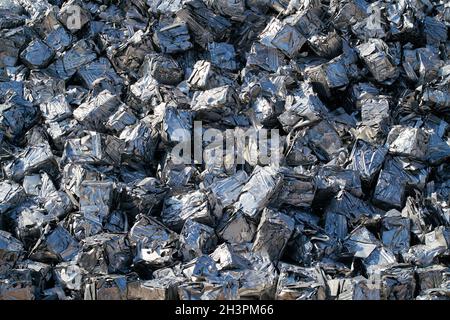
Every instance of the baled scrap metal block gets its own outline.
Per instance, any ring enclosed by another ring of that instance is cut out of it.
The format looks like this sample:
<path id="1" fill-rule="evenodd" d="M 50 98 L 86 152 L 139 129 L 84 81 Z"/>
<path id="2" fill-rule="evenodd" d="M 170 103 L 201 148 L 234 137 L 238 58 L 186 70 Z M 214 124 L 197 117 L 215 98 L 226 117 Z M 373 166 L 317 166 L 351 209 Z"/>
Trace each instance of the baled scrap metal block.
<path id="1" fill-rule="evenodd" d="M 306 40 L 294 27 L 273 17 L 259 36 L 259 40 L 263 45 L 279 49 L 289 57 L 293 58 L 297 55 Z"/>
<path id="2" fill-rule="evenodd" d="M 438 226 L 432 231 L 426 234 L 425 235 L 425 244 L 432 248 L 437 248 L 441 247 L 447 250 L 450 246 L 450 229 L 447 227 L 442 226 Z"/>
<path id="3" fill-rule="evenodd" d="M 236 70 L 237 66 L 235 59 L 235 54 L 236 56 L 235 50 L 233 45 L 226 43 L 219 43 L 213 42 L 208 44 L 208 50 L 210 58 L 211 63 L 216 66 L 222 69 L 231 70 L 231 71 Z"/>
<path id="4" fill-rule="evenodd" d="M 10 209 L 20 204 L 25 198 L 25 194 L 24 190 L 21 185 L 16 183 L 12 181 L 0 181 L 0 214 L 3 214 Z"/>
<path id="5" fill-rule="evenodd" d="M 120 102 L 117 96 L 113 94 L 107 90 L 105 90 L 98 94 L 79 106 L 73 113 L 75 119 L 77 120 L 89 129 L 96 130 L 101 130 L 106 122 L 110 116 L 116 112 L 119 106 Z"/>
<path id="6" fill-rule="evenodd" d="M 140 110 L 142 104 L 156 105 L 160 103 L 160 97 L 157 97 L 160 86 L 157 80 L 150 75 L 146 75 L 137 80 L 134 84 L 130 86 L 130 90 L 131 94 L 128 98 L 128 102 L 131 107 L 135 108 L 139 107 Z"/>
<path id="7" fill-rule="evenodd" d="M 229 215 L 225 213 L 219 224 L 218 229 L 218 233 L 221 239 L 229 243 L 241 243 L 248 242 L 252 241 L 256 231 L 257 225 L 252 221 L 242 212 L 238 211 L 237 213 Z"/>
<path id="8" fill-rule="evenodd" d="M 265 268 L 259 270 L 255 270 L 249 269 L 238 272 L 239 286 L 239 294 L 240 298 L 245 299 L 254 299 L 261 300 L 274 299 L 277 285 L 278 274 L 273 266 L 270 265 Z"/>
<path id="9" fill-rule="evenodd" d="M 349 80 L 345 66 L 343 62 L 338 60 L 335 61 L 331 60 L 332 61 L 313 67 L 307 68 L 305 71 L 308 77 L 313 84 L 317 87 L 318 91 L 328 98 L 332 98 L 332 89 L 338 89 L 345 88 L 349 84 Z"/>
<path id="10" fill-rule="evenodd" d="M 349 280 L 343 279 L 341 286 L 341 292 L 339 293 L 338 300 L 380 300 L 381 288 L 379 284 L 379 280 L 370 278 L 368 279 L 362 276 L 358 276 Z"/>
<path id="11" fill-rule="evenodd" d="M 66 119 L 72 115 L 72 109 L 67 101 L 66 97 L 61 94 L 51 98 L 50 100 L 44 103 L 40 104 L 40 108 L 41 112 L 47 121 L 58 121 Z"/>
<path id="12" fill-rule="evenodd" d="M 183 72 L 177 61 L 169 56 L 157 54 L 151 54 L 146 56 L 143 64 L 141 67 L 140 72 L 143 76 L 150 76 L 155 79 L 159 83 L 169 85 L 176 85 L 182 80 L 183 76 Z"/>
<path id="13" fill-rule="evenodd" d="M 192 99 L 191 108 L 196 114 L 196 118 L 203 118 L 211 120 L 218 120 L 225 116 L 236 113 L 239 108 L 239 99 L 235 89 L 231 86 L 223 86 L 201 92 L 196 91 Z"/>
<path id="14" fill-rule="evenodd" d="M 9 215 L 15 218 L 15 232 L 17 236 L 22 242 L 27 249 L 31 248 L 42 235 L 44 231 L 45 226 L 49 223 L 57 221 L 58 217 L 50 215 L 37 204 L 39 203 L 32 201 L 27 201 L 11 211 Z"/>
<path id="15" fill-rule="evenodd" d="M 182 284 L 186 279 L 182 277 L 166 277 L 144 281 L 132 281 L 127 284 L 127 300 L 177 300 L 178 296 L 177 287 Z"/>
<path id="16" fill-rule="evenodd" d="M 422 268 L 418 268 L 414 271 L 417 276 L 417 285 L 421 293 L 425 293 L 425 291 L 430 289 L 437 288 L 441 287 L 445 282 L 445 275 L 449 271 L 447 266 L 441 265 L 435 265 L 431 266 Z"/>
<path id="17" fill-rule="evenodd" d="M 342 49 L 342 39 L 334 30 L 325 34 L 315 34 L 308 38 L 308 45 L 318 56 L 328 58 L 333 58 L 337 56 Z"/>
<path id="18" fill-rule="evenodd" d="M 80 213 L 84 215 L 87 219 L 97 220 L 101 224 L 110 212 L 113 200 L 114 194 L 114 184 L 110 182 L 106 182 L 88 181 L 86 180 L 81 183 L 80 190 L 79 207 Z"/>
<path id="19" fill-rule="evenodd" d="M 414 297 L 414 293 L 416 286 L 416 281 L 414 275 L 414 269 L 410 267 L 403 268 L 399 267 L 393 267 L 386 270 L 381 271 L 381 299 L 386 300 L 412 300 Z"/>
<path id="20" fill-rule="evenodd" d="M 327 211 L 326 213 L 325 220 L 325 230 L 328 235 L 334 238 L 343 240 L 348 234 L 348 226 L 347 217 L 344 215 L 331 211 Z"/>
<path id="21" fill-rule="evenodd" d="M 28 66 L 31 69 L 45 68 L 51 61 L 55 54 L 53 50 L 49 47 L 41 40 L 37 39 L 32 41 L 25 49 L 25 50 L 21 52 L 20 57 L 24 64 Z"/>
<path id="22" fill-rule="evenodd" d="M 424 242 L 425 232 L 426 234 L 427 229 L 425 221 L 427 215 L 429 215 L 428 211 L 425 207 L 420 197 L 416 195 L 415 197 L 409 196 L 406 200 L 405 206 L 402 210 L 402 216 L 407 217 L 412 221 L 410 226 L 412 235 L 410 236 L 414 236 L 422 242 Z"/>
<path id="23" fill-rule="evenodd" d="M 81 248 L 76 259 L 78 266 L 89 272 L 91 274 L 124 274 L 129 272 L 132 262 L 133 257 L 128 240 L 125 235 L 102 233 L 83 239 L 81 243 Z"/>
<path id="24" fill-rule="evenodd" d="M 19 270 L 13 269 L 8 271 L 5 275 L 7 279 L 0 279 L 0 300 L 35 300 L 37 291 L 32 281 L 31 271 L 26 269 L 24 270 Z"/>
<path id="25" fill-rule="evenodd" d="M 294 14 L 289 16 L 284 19 L 284 22 L 289 24 L 297 28 L 302 35 L 306 38 L 308 38 L 314 35 L 319 33 L 324 27 L 324 25 L 321 19 L 318 15 L 318 10 L 310 9 L 304 10 L 299 10 Z"/>
<path id="26" fill-rule="evenodd" d="M 128 232 L 129 230 L 128 218 L 127 216 L 123 211 L 115 210 L 110 213 L 106 219 L 103 226 L 103 230 L 106 232 L 117 233 L 121 233 Z"/>
<path id="27" fill-rule="evenodd" d="M 408 251 L 410 244 L 410 219 L 406 217 L 402 217 L 401 213 L 395 209 L 387 212 L 382 219 L 382 224 L 381 235 L 383 244 L 392 250 L 394 254 L 397 254 Z"/>
<path id="28" fill-rule="evenodd" d="M 436 165 L 448 160 L 450 156 L 450 141 L 446 141 L 440 137 L 434 132 L 428 135 L 428 143 L 427 147 L 426 156 L 427 161 L 433 165 Z"/>
<path id="29" fill-rule="evenodd" d="M 18 60 L 19 54 L 19 48 L 16 47 L 13 41 L 6 38 L 1 38 L 0 40 L 3 44 L 1 49 L 0 50 L 0 68 L 9 67 L 7 66 L 11 67 L 15 66 Z"/>
<path id="30" fill-rule="evenodd" d="M 246 10 L 245 4 L 245 0 L 205 0 L 205 4 L 212 9 L 220 15 L 229 17 L 233 20 L 242 21 L 244 16 L 245 8 Z"/>
<path id="31" fill-rule="evenodd" d="M 195 172 L 193 166 L 187 165 L 183 163 L 179 163 L 173 160 L 174 156 L 172 155 L 167 155 L 162 163 L 158 166 L 158 173 L 160 177 L 162 183 L 173 189 L 173 190 L 185 188 L 188 184 Z"/>
<path id="32" fill-rule="evenodd" d="M 120 162 L 120 154 L 124 148 L 123 143 L 120 139 L 113 136 L 106 135 L 93 131 L 85 131 L 83 137 L 66 140 L 62 158 L 63 163 L 73 162 L 83 164 L 108 164 L 113 165 Z"/>
<path id="33" fill-rule="evenodd" d="M 14 267 L 16 263 L 22 255 L 23 251 L 23 246 L 21 242 L 15 238 L 9 233 L 0 229 L 0 274 L 5 274 L 6 272 Z"/>
<path id="34" fill-rule="evenodd" d="M 383 246 L 379 246 L 371 253 L 369 257 L 365 258 L 362 262 L 365 269 L 368 274 L 374 273 L 381 268 L 385 268 L 390 267 L 398 263 L 397 259 L 393 252 L 388 248 Z"/>
<path id="35" fill-rule="evenodd" d="M 214 252 L 209 255 L 216 263 L 217 268 L 219 271 L 222 270 L 245 269 L 249 267 L 249 262 L 235 251 L 233 246 L 227 243 L 222 243 L 224 244 L 219 245 Z"/>
<path id="36" fill-rule="evenodd" d="M 192 220 L 188 219 L 184 224 L 182 229 L 180 233 L 180 252 L 183 258 L 183 261 L 189 261 L 204 254 L 209 254 L 216 245 L 217 239 L 214 229 L 210 227 Z"/>
<path id="37" fill-rule="evenodd" d="M 80 189 L 82 182 L 86 180 L 91 181 L 97 181 L 105 179 L 104 172 L 92 166 L 85 164 L 71 163 L 67 163 L 62 170 L 63 177 L 62 182 L 63 189 L 68 193 L 79 198 L 80 194 Z"/>
<path id="38" fill-rule="evenodd" d="M 438 257 L 442 255 L 445 252 L 446 248 L 441 246 L 433 246 L 429 245 L 417 244 L 418 245 L 411 246 L 408 251 L 402 254 L 403 260 L 409 264 L 421 267 L 426 267 L 431 265 L 437 263 Z"/>
<path id="39" fill-rule="evenodd" d="M 11 12 L 7 9 L 3 9 L 1 11 L 2 15 L 0 19 L 0 26 L 2 29 L 5 28 L 13 28 L 22 26 L 25 22 L 26 18 L 24 15 L 20 15 L 16 13 Z"/>
<path id="40" fill-rule="evenodd" d="M 117 133 L 120 133 L 125 127 L 134 125 L 138 120 L 130 108 L 129 108 L 125 105 L 121 105 L 116 111 L 116 112 L 111 115 L 105 125 L 106 129 L 111 130 Z"/>
<path id="41" fill-rule="evenodd" d="M 380 92 L 378 88 L 374 85 L 370 83 L 369 83 L 362 82 L 354 84 L 351 88 L 351 96 L 352 100 L 355 104 L 356 108 L 359 109 L 366 99 L 374 97 L 379 96 Z"/>
<path id="42" fill-rule="evenodd" d="M 320 269 L 300 267 L 298 266 L 286 263 L 280 263 L 279 265 L 280 273 L 277 284 L 276 297 L 277 300 L 324 300 L 326 297 L 326 286 L 322 275 Z"/>
<path id="43" fill-rule="evenodd" d="M 92 19 L 90 16 L 89 11 L 83 8 L 81 1 L 75 0 L 71 0 L 66 2 L 61 6 L 61 10 L 59 10 L 58 17 L 59 21 L 64 24 L 65 27 L 72 32 L 75 32 L 79 30 Z M 72 17 L 75 14 L 77 14 L 77 18 Z M 73 11 L 77 11 L 76 13 Z M 75 21 L 73 20 L 78 19 Z"/>
<path id="44" fill-rule="evenodd" d="M 380 146 L 376 146 L 369 143 L 363 140 L 359 139 L 355 142 L 350 157 L 352 161 L 350 166 L 355 170 L 359 172 L 361 179 L 366 182 L 371 182 L 382 167 L 385 157 L 388 151 L 386 147 Z"/>
<path id="45" fill-rule="evenodd" d="M 84 288 L 84 300 L 127 300 L 127 280 L 126 276 L 118 275 L 108 275 L 104 276 L 91 277 L 87 279 Z"/>
<path id="46" fill-rule="evenodd" d="M 120 94 L 123 83 L 123 81 L 115 71 L 113 67 L 107 58 L 102 57 L 80 67 L 77 71 L 77 75 L 81 80 L 85 87 L 89 89 L 93 89 L 97 86 L 108 89 L 112 92 Z"/>
<path id="47" fill-rule="evenodd" d="M 249 218 L 254 220 L 258 220 L 260 211 L 268 204 L 273 194 L 277 192 L 282 183 L 283 177 L 281 173 L 275 168 L 268 166 L 265 167 L 257 166 L 252 173 L 248 181 L 243 188 L 236 203 L 234 205 L 234 210 L 242 213 Z"/>
<path id="48" fill-rule="evenodd" d="M 18 272 L 24 272 L 25 274 L 29 272 L 31 275 L 32 284 L 35 286 L 38 296 L 40 296 L 42 291 L 47 287 L 53 278 L 53 273 L 52 266 L 48 264 L 37 262 L 30 260 L 24 260 L 19 262 L 17 266 L 17 270 L 24 270 Z"/>
<path id="49" fill-rule="evenodd" d="M 189 192 L 190 193 L 175 195 L 168 197 L 164 200 L 164 205 L 161 217 L 162 222 L 175 231 L 179 232 L 187 219 L 191 219 L 197 222 L 210 226 L 214 224 L 214 218 L 210 210 L 207 198 L 207 194 L 200 190 Z"/>
<path id="50" fill-rule="evenodd" d="M 425 187 L 427 179 L 430 173 L 430 169 L 422 162 L 403 157 L 390 157 L 390 156 L 386 158 L 383 169 L 384 170 L 388 171 L 397 176 L 405 183 L 408 188 L 416 188 L 419 190 L 423 190 Z"/>
<path id="51" fill-rule="evenodd" d="M 344 241 L 344 246 L 348 252 L 356 258 L 361 258 L 362 262 L 368 273 L 376 272 L 380 268 L 388 267 L 394 265 L 397 261 L 391 250 L 383 246 L 381 242 L 364 226 L 355 228 L 352 232 Z"/>
<path id="52" fill-rule="evenodd" d="M 6 137 L 12 141 L 16 140 L 20 140 L 28 129 L 34 124 L 37 119 L 38 114 L 36 108 L 30 104 L 18 104 L 10 102 L 5 103 L 0 105 L 0 128 Z M 2 82 L 0 82 L 0 101 L 1 99 L 1 86 Z"/>
<path id="53" fill-rule="evenodd" d="M 320 193 L 325 194 L 337 194 L 341 190 L 345 190 L 357 197 L 361 197 L 363 194 L 361 187 L 361 182 L 359 174 L 357 171 L 349 169 L 342 169 L 336 166 L 325 166 L 320 168 L 317 174 L 314 178 L 315 185 L 317 189 L 317 197 L 321 197 Z"/>
<path id="54" fill-rule="evenodd" d="M 423 23 L 423 32 L 425 35 L 427 44 L 432 44 L 430 45 L 438 46 L 441 42 L 445 42 L 448 38 L 447 34 L 448 34 L 447 30 L 448 26 L 447 27 L 444 21 L 438 21 L 435 17 L 425 16 Z"/>
<path id="55" fill-rule="evenodd" d="M 180 300 L 239 300 L 239 295 L 236 280 L 230 277 L 221 282 L 187 282 L 182 284 L 178 286 L 178 293 Z"/>
<path id="56" fill-rule="evenodd" d="M 247 66 L 254 67 L 259 67 L 267 71 L 272 72 L 276 72 L 280 66 L 285 65 L 285 58 L 282 53 L 278 50 L 274 48 L 266 46 L 262 44 L 254 42 L 252 46 L 248 55 L 247 60 Z"/>
<path id="57" fill-rule="evenodd" d="M 287 164 L 292 166 L 299 165 L 306 165 L 316 163 L 318 160 L 316 156 L 314 155 L 312 150 L 308 147 L 306 138 L 304 136 L 306 135 L 306 131 L 301 131 L 293 139 L 293 141 L 287 151 L 287 154 L 285 158 Z"/>
<path id="58" fill-rule="evenodd" d="M 84 238 L 96 235 L 102 233 L 103 229 L 102 222 L 95 214 L 88 214 L 72 213 L 65 221 L 67 225 L 66 227 L 69 231 L 74 237 L 78 241 L 82 241 Z"/>
<path id="59" fill-rule="evenodd" d="M 362 0 L 327 1 L 251 0 L 169 0 L 114 2 L 0 0 L 0 101 L 0 229 L 12 233 L 20 249 L 8 247 L 16 242 L 0 233 L 0 298 L 27 298 L 61 300 L 98 299 L 336 299 L 340 300 L 397 299 L 439 300 L 450 297 L 447 263 L 450 243 L 449 166 L 450 152 L 448 98 L 448 10 L 442 3 L 413 1 L 384 3 Z M 208 146 L 200 161 L 178 163 L 175 153 L 183 142 L 192 142 L 193 120 L 205 121 L 203 147 Z M 210 128 L 234 141 L 233 152 L 218 146 Z M 276 139 L 267 138 L 261 130 L 281 129 Z M 258 139 L 247 136 L 245 129 L 257 130 Z M 114 103 L 102 101 L 105 92 Z M 274 149 L 281 155 L 274 164 Z"/>
<path id="60" fill-rule="evenodd" d="M 18 181 L 22 179 L 25 175 L 30 173 L 34 173 L 40 170 L 44 170 L 51 174 L 54 171 L 56 162 L 53 154 L 48 143 L 44 143 L 33 146 L 28 146 L 14 161 L 8 164 L 5 168 L 7 175 L 12 179 Z"/>
<path id="61" fill-rule="evenodd" d="M 71 34 L 63 27 L 61 26 L 56 26 L 56 28 L 47 34 L 44 40 L 45 43 L 52 49 L 57 52 L 62 52 L 66 49 L 72 44 L 73 38 Z"/>
<path id="62" fill-rule="evenodd" d="M 261 126 L 269 126 L 277 122 L 277 116 L 279 116 L 282 111 L 282 109 L 271 101 L 271 100 L 261 96 L 258 96 L 255 100 L 251 102 L 251 109 L 254 125 Z"/>
<path id="63" fill-rule="evenodd" d="M 216 216 L 221 217 L 223 209 L 227 208 L 234 203 L 237 199 L 243 187 L 248 180 L 248 176 L 246 172 L 241 170 L 232 175 L 226 178 L 215 181 L 206 188 L 209 190 L 208 199 L 213 211 L 215 212 Z"/>
<path id="64" fill-rule="evenodd" d="M 302 207 L 306 208 L 310 207 L 314 199 L 316 190 L 316 186 L 313 180 L 309 177 L 300 175 L 290 171 L 283 168 L 282 171 L 284 177 L 282 184 L 278 193 L 275 198 L 271 201 L 271 205 L 278 206 L 284 205 L 288 205 L 296 207 Z"/>
<path id="65" fill-rule="evenodd" d="M 121 133 L 119 137 L 124 143 L 124 150 L 122 156 L 129 159 L 134 160 L 139 162 L 143 160 L 145 162 L 150 162 L 153 158 L 154 153 L 159 135 L 159 133 L 155 129 L 142 120 L 131 126 L 126 127 Z"/>
<path id="66" fill-rule="evenodd" d="M 349 1 L 336 2 L 333 9 L 337 11 L 335 16 L 333 20 L 333 24 L 338 28 L 340 28 L 350 24 L 350 25 L 362 20 L 367 17 L 368 10 L 368 3 L 363 0 L 347 0 Z"/>
<path id="67" fill-rule="evenodd" d="M 61 287 L 69 290 L 80 291 L 82 288 L 84 278 L 86 274 L 86 270 L 82 269 L 77 265 L 71 262 L 63 262 L 56 265 L 54 269 L 54 273 L 56 280 Z"/>
<path id="68" fill-rule="evenodd" d="M 16 102 L 20 105 L 32 106 L 28 103 L 22 99 L 24 95 L 24 86 L 23 82 L 13 80 L 8 77 L 0 83 L 0 101 L 3 103 L 10 101 L 16 103 Z"/>
<path id="69" fill-rule="evenodd" d="M 185 51 L 191 49 L 193 46 L 190 41 L 190 37 L 188 29 L 186 23 L 182 22 L 178 23 L 174 23 L 159 29 L 154 33 L 153 38 L 156 45 L 160 48 L 161 52 L 171 54 Z"/>
<path id="70" fill-rule="evenodd" d="M 344 243 L 344 245 L 350 254 L 351 253 L 354 257 L 356 257 L 364 259 L 369 257 L 372 253 L 380 244 L 380 243 L 375 237 L 366 227 L 360 227 L 352 231 L 352 232 L 349 236 Z"/>
<path id="71" fill-rule="evenodd" d="M 172 264 L 174 261 L 175 255 L 178 248 L 178 235 L 153 218 L 144 216 L 142 216 L 132 227 L 129 234 L 129 238 L 135 254 L 134 259 L 134 264 L 142 264 L 157 268 Z"/>
<path id="72" fill-rule="evenodd" d="M 357 49 L 361 58 L 362 58 L 376 81 L 389 84 L 396 80 L 399 74 L 399 70 L 393 62 L 393 59 L 388 52 L 388 47 L 384 41 L 380 39 L 369 39 L 369 41 L 357 46 Z"/>
<path id="73" fill-rule="evenodd" d="M 214 88 L 232 84 L 232 80 L 228 78 L 219 71 L 211 62 L 204 60 L 199 60 L 194 64 L 192 72 L 187 80 L 187 82 L 190 88 L 198 90 L 206 90 Z"/>
<path id="74" fill-rule="evenodd" d="M 206 7 L 205 3 L 199 0 L 192 0 L 186 2 L 181 10 L 176 11 L 177 20 L 183 21 L 187 24 L 195 42 L 203 48 L 207 48 L 208 43 L 219 40 L 226 36 L 231 25 L 231 23 L 225 18 L 219 15 L 217 15 L 212 11 Z"/>
<path id="75" fill-rule="evenodd" d="M 372 201 L 377 205 L 381 207 L 388 208 L 394 208 L 401 209 L 404 201 L 405 185 L 405 181 L 400 177 L 394 173 L 384 169 L 382 169 L 378 178 L 373 197 Z"/>
<path id="76" fill-rule="evenodd" d="M 440 301 L 438 300 L 448 301 L 449 294 L 449 290 L 445 288 L 433 288 L 425 291 L 424 295 L 419 295 L 414 299 L 419 300 L 433 300 Z"/>
<path id="77" fill-rule="evenodd" d="M 371 98 L 364 99 L 361 103 L 361 114 L 362 124 L 366 126 L 370 126 L 384 135 L 386 135 L 388 130 L 390 118 L 390 109 L 389 100 L 385 97 L 379 96 Z"/>
<path id="78" fill-rule="evenodd" d="M 338 155 L 342 148 L 342 142 L 338 134 L 328 121 L 322 121 L 309 129 L 306 134 L 308 143 L 310 147 L 319 159 L 325 161 L 330 161 L 334 157 Z"/>
<path id="79" fill-rule="evenodd" d="M 316 66 L 308 67 L 304 70 L 313 83 L 316 89 L 321 95 L 326 97 L 330 100 L 337 91 L 335 90 L 342 90 L 346 88 L 350 81 L 358 76 L 359 71 L 356 64 L 358 59 L 356 52 L 346 44 L 343 47 L 343 53 L 329 61 Z"/>
<path id="80" fill-rule="evenodd" d="M 165 108 L 162 121 L 162 136 L 163 141 L 169 144 L 172 144 L 186 141 L 183 139 L 189 139 L 184 132 L 191 132 L 192 126 L 192 113 L 188 111 L 180 110 L 175 107 L 170 105 Z"/>
<path id="81" fill-rule="evenodd" d="M 165 187 L 161 185 L 161 183 L 157 178 L 147 177 L 143 179 L 134 181 L 125 187 L 121 195 L 120 204 L 120 208 L 125 211 L 126 211 L 129 216 L 136 216 L 139 214 L 149 215 L 154 206 L 159 205 L 165 196 L 167 191 Z"/>
<path id="82" fill-rule="evenodd" d="M 66 51 L 53 63 L 47 69 L 52 73 L 53 73 L 60 78 L 66 80 L 73 76 L 79 69 L 82 66 L 96 59 L 97 55 L 93 49 L 93 45 L 90 41 L 84 40 L 80 40 L 74 44 L 70 50 Z"/>
<path id="83" fill-rule="evenodd" d="M 201 256 L 190 261 L 181 266 L 183 276 L 193 281 L 205 281 L 216 282 L 217 280 L 221 281 L 217 267 L 216 263 L 210 256 L 206 255 L 201 255 Z"/>
<path id="84" fill-rule="evenodd" d="M 54 230 L 49 231 L 42 236 L 42 240 L 39 241 L 37 246 L 33 248 L 30 258 L 34 260 L 44 262 L 67 262 L 71 260 L 76 256 L 79 251 L 80 247 L 78 241 L 75 240 L 66 229 L 58 225 Z"/>
<path id="85" fill-rule="evenodd" d="M 410 157 L 414 159 L 424 159 L 427 149 L 428 140 L 428 136 L 425 131 L 419 128 L 414 128 L 406 127 L 398 125 L 399 126 L 393 126 L 388 136 L 386 143 L 389 148 L 389 153 Z"/>
<path id="86" fill-rule="evenodd" d="M 274 46 L 280 50 L 290 58 L 294 58 L 299 55 L 301 49 L 306 41 L 306 38 L 293 26 L 287 23 L 284 23 L 271 40 L 270 43 Z"/>
<path id="87" fill-rule="evenodd" d="M 293 218 L 283 213 L 266 208 L 263 212 L 256 233 L 256 234 L 252 250 L 268 257 L 272 261 L 277 261 L 283 256 L 283 252 L 292 233 L 293 232 L 295 223 Z"/>

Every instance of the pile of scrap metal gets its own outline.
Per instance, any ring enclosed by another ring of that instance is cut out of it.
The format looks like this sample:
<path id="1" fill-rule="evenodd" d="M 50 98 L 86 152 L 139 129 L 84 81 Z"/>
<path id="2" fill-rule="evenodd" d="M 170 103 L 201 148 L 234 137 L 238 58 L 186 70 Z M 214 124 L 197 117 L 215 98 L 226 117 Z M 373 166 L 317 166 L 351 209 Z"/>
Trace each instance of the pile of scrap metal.
<path id="1" fill-rule="evenodd" d="M 444 0 L 309 0 L 150 0 L 144 1 L 68 0 L 0 0 L 0 299 L 96 300 L 117 299 L 276 299 L 319 300 L 410 299 L 431 300 L 450 299 L 450 4 Z"/>

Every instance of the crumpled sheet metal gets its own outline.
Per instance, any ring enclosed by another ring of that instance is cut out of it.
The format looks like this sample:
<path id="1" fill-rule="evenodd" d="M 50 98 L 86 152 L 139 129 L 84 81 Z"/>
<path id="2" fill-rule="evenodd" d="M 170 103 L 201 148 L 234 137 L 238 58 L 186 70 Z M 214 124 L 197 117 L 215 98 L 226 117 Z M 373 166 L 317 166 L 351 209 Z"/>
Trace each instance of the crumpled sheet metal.
<path id="1" fill-rule="evenodd" d="M 0 0 L 0 299 L 94 300 L 211 299 L 378 300 L 450 300 L 450 205 L 450 118 L 449 9 L 443 1 L 386 1 L 188 0 L 120 1 L 64 0 L 58 1 Z M 176 151 L 183 144 L 183 163 L 177 162 Z M 218 137 L 209 137 L 213 130 L 222 134 L 222 149 Z M 258 132 L 258 138 L 248 137 L 249 132 Z"/>

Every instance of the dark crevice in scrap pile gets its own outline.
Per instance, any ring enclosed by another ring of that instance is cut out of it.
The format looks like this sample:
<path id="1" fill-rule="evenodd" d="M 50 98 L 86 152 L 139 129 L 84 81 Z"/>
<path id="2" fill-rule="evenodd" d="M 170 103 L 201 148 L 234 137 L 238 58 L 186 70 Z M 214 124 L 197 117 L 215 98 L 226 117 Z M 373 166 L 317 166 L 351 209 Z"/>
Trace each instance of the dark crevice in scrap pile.
<path id="1" fill-rule="evenodd" d="M 0 0 L 0 299 L 426 299 L 450 299 L 450 41 L 450 4 L 444 0 L 369 1 L 365 0 L 144 0 L 111 1 L 99 0 Z M 203 128 L 230 133 L 233 142 L 248 128 L 280 130 L 278 163 L 262 163 L 254 140 L 244 145 L 240 164 L 231 157 L 219 157 L 212 151 L 223 152 L 220 146 L 203 154 L 203 162 L 178 163 L 171 152 L 179 143 L 178 128 L 194 132 L 194 121 L 202 121 Z"/>

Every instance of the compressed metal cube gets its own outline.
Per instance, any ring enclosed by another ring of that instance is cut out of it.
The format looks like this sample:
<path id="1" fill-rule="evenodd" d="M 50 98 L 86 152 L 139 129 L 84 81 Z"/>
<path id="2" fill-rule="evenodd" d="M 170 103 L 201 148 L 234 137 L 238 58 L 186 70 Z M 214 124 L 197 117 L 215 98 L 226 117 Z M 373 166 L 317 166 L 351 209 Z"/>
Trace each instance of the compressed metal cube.
<path id="1" fill-rule="evenodd" d="M 186 23 L 182 22 L 180 23 L 175 23 L 164 27 L 156 31 L 153 37 L 156 44 L 161 50 L 164 53 L 173 53 L 182 52 L 191 49 L 193 45 L 190 41 L 190 37 Z"/>
<path id="2" fill-rule="evenodd" d="M 275 169 L 269 166 L 265 167 L 257 166 L 252 173 L 248 181 L 242 189 L 238 199 L 234 206 L 234 210 L 242 213 L 249 218 L 256 220 L 259 216 L 260 211 L 269 203 L 271 197 L 281 185 L 282 181 L 282 175 Z"/>
<path id="3" fill-rule="evenodd" d="M 208 44 L 208 49 L 210 57 L 211 63 L 216 66 L 220 68 L 230 70 L 234 70 L 237 68 L 237 64 L 235 60 L 235 54 L 236 56 L 235 50 L 233 45 L 226 43 L 219 43 L 213 42 Z"/>
<path id="4" fill-rule="evenodd" d="M 54 56 L 54 51 L 49 47 L 41 40 L 37 39 L 32 41 L 20 55 L 21 60 L 31 69 L 44 68 L 48 65 Z"/>
<path id="5" fill-rule="evenodd" d="M 189 261 L 204 254 L 210 253 L 215 245 L 217 241 L 217 239 L 213 228 L 207 226 L 189 219 L 184 223 L 184 224 L 182 229 L 180 233 L 180 252 L 182 256 L 184 261 Z"/>
<path id="6" fill-rule="evenodd" d="M 281 257 L 288 241 L 294 229 L 295 222 L 292 218 L 285 214 L 265 208 L 263 212 L 257 229 L 253 247 L 253 251 L 266 255 L 272 261 L 278 261 Z"/>
<path id="7" fill-rule="evenodd" d="M 214 219 L 210 211 L 207 199 L 207 194 L 199 190 L 190 193 L 171 196 L 166 198 L 164 202 L 164 207 L 161 216 L 162 222 L 175 231 L 180 231 L 182 228 L 186 220 L 190 219 L 206 225 L 213 225 Z"/>
<path id="8" fill-rule="evenodd" d="M 0 229 L 0 262 L 1 260 L 0 269 L 0 273 L 5 274 L 9 270 L 13 268 L 15 264 L 21 256 L 23 251 L 23 246 L 21 242 L 15 238 L 9 233 Z"/>
<path id="9" fill-rule="evenodd" d="M 162 267 L 173 263 L 178 246 L 178 235 L 170 230 L 154 219 L 149 217 L 143 216 L 131 228 L 129 237 L 135 253 L 134 259 L 134 263 L 148 265 L 152 267 Z"/>
<path id="10" fill-rule="evenodd" d="M 326 288 L 323 277 L 320 271 L 314 268 L 308 268 L 300 267 L 286 263 L 280 263 L 279 267 L 280 269 L 280 275 L 278 279 L 276 295 L 276 300 L 324 300 L 326 297 Z"/>

